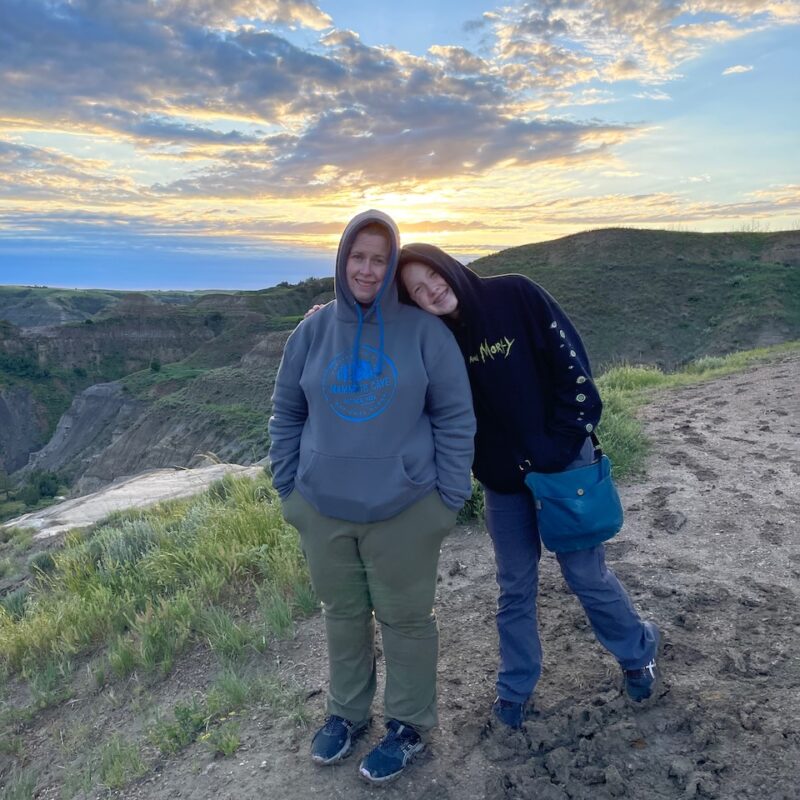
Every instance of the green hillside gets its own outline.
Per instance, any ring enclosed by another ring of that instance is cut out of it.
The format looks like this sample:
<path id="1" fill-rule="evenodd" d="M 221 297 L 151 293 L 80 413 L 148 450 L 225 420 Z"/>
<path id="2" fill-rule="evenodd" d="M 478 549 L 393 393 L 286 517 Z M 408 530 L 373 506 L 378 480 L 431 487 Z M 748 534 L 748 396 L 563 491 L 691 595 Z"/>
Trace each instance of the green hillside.
<path id="1" fill-rule="evenodd" d="M 483 276 L 519 271 L 543 285 L 570 314 L 584 338 L 596 367 L 620 360 L 671 367 L 708 354 L 716 355 L 800 338 L 800 232 L 709 234 L 625 229 L 609 229 L 572 235 L 555 241 L 512 248 L 473 262 L 470 266 Z"/>
<path id="2" fill-rule="evenodd" d="M 0 286 L 0 318 L 23 328 L 65 324 L 69 322 L 81 322 L 99 313 L 113 308 L 124 298 L 132 293 L 115 290 L 91 289 L 69 289 L 34 286 L 8 286 Z M 153 291 L 146 294 L 162 304 L 182 305 L 192 303 L 198 293 L 188 292 L 163 292 Z"/>

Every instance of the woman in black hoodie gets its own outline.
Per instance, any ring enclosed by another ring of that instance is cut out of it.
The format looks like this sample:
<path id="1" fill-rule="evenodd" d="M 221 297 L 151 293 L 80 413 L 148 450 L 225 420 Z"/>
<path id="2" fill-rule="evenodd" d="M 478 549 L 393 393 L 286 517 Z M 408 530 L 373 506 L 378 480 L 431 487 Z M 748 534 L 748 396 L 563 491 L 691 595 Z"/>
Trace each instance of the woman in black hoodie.
<path id="1" fill-rule="evenodd" d="M 600 419 L 602 404 L 582 341 L 566 314 L 544 289 L 524 276 L 511 274 L 484 279 L 433 245 L 413 244 L 402 248 L 399 265 L 401 297 L 444 320 L 457 340 L 468 369 L 477 423 L 473 472 L 484 488 L 487 526 L 494 545 L 500 594 L 496 613 L 501 653 L 493 715 L 514 729 L 522 726 L 525 706 L 541 673 L 542 652 L 538 632 L 536 601 L 541 546 L 533 500 L 519 465 L 526 461 L 538 472 L 556 472 L 593 462 L 595 456 L 591 436 Z M 655 624 L 641 620 L 620 582 L 605 564 L 603 543 L 587 549 L 556 554 L 565 580 L 582 604 L 598 640 L 616 657 L 623 671 L 625 688 L 632 701 L 641 702 L 654 695 L 657 676 L 655 657 L 660 635 Z"/>

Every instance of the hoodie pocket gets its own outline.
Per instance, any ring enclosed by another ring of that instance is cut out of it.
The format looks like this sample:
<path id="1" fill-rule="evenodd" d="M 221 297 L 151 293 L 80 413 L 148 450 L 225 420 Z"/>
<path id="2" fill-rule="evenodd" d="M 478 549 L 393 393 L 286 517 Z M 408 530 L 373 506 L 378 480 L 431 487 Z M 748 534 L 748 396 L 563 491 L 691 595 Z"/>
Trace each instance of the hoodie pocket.
<path id="1" fill-rule="evenodd" d="M 407 473 L 400 455 L 384 458 L 357 458 L 325 455 L 312 450 L 311 456 L 306 464 L 301 464 L 297 474 L 297 480 L 304 489 L 303 493 L 322 514 L 357 522 L 373 522 L 391 517 L 412 504 L 435 485 L 435 469 L 432 463 L 430 478 L 422 481 L 412 480 Z"/>

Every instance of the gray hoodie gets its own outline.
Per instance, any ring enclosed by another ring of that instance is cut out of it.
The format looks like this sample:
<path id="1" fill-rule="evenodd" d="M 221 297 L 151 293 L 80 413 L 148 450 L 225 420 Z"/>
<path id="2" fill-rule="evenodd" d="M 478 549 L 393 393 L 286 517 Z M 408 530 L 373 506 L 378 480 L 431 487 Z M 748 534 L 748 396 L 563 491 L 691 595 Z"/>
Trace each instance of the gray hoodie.
<path id="1" fill-rule="evenodd" d="M 436 489 L 446 505 L 457 511 L 471 494 L 470 467 L 472 462 L 475 425 L 468 379 L 461 354 L 451 333 L 438 318 L 399 302 L 395 280 L 400 238 L 393 220 L 378 211 L 369 211 L 355 217 L 345 229 L 338 249 L 335 278 L 336 299 L 297 326 L 287 341 L 275 385 L 269 430 L 271 439 L 270 458 L 274 485 L 283 499 L 295 488 L 322 515 L 362 523 L 391 518 Z M 374 221 L 387 227 L 393 242 L 386 275 L 373 304 L 362 310 L 347 286 L 345 267 L 351 246 L 358 231 Z"/>

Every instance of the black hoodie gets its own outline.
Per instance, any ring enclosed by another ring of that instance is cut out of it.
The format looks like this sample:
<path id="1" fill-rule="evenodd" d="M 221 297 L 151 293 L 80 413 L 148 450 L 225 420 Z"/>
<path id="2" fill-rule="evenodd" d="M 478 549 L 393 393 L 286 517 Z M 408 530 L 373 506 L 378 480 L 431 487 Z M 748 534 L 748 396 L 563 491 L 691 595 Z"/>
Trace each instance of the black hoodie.
<path id="1" fill-rule="evenodd" d="M 587 438 L 599 422 L 602 406 L 581 338 L 563 310 L 543 288 L 521 274 L 482 278 L 435 246 L 414 243 L 401 249 L 400 267 L 412 261 L 427 264 L 447 281 L 459 301 L 459 319 L 443 318 L 456 337 L 467 366 L 477 421 L 476 447 L 473 473 L 484 484 L 497 492 L 524 491 L 523 473 L 519 465 L 527 459 L 536 471 L 559 472 L 576 459 Z"/>

